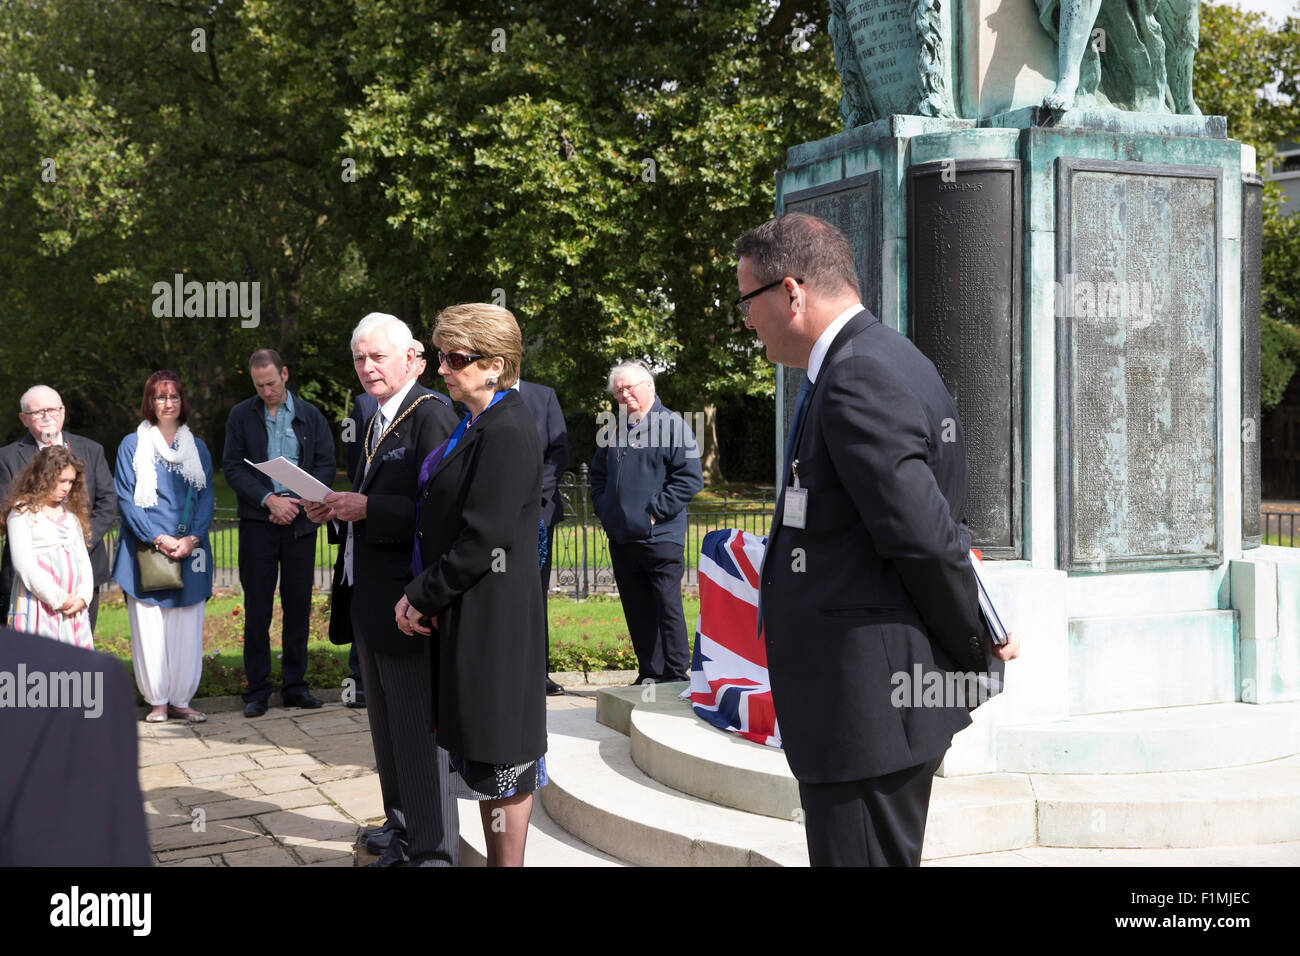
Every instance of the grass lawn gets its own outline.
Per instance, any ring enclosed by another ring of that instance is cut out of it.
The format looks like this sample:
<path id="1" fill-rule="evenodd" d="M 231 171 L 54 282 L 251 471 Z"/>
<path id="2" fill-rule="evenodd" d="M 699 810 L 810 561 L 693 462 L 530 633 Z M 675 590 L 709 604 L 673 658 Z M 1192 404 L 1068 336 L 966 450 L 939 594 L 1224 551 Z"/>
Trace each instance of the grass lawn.
<path id="1" fill-rule="evenodd" d="M 618 598 L 596 597 L 580 603 L 563 597 L 552 597 L 549 603 L 551 646 L 550 671 L 635 670 L 637 665 Z M 245 686 L 242 655 L 243 599 L 239 591 L 215 594 L 205 607 L 203 672 L 196 698 L 241 694 Z M 349 646 L 336 647 L 328 642 L 328 596 L 313 595 L 308 652 L 308 683 L 314 687 L 338 687 L 349 674 L 347 663 Z M 130 632 L 125 602 L 119 595 L 115 600 L 101 600 L 95 636 L 95 648 L 118 658 L 131 670 Z M 280 672 L 279 650 L 280 606 L 276 600 L 271 628 L 272 682 L 278 683 Z M 699 597 L 687 596 L 682 599 L 689 633 L 693 633 L 699 610 Z"/>

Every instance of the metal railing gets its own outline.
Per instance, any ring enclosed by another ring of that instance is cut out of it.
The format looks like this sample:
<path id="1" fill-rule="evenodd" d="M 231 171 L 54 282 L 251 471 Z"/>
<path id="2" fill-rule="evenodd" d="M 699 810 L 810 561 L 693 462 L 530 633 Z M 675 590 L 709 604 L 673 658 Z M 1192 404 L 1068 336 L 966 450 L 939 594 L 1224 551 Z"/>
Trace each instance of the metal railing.
<path id="1" fill-rule="evenodd" d="M 566 473 L 558 486 L 566 514 L 554 530 L 551 591 L 580 599 L 616 590 L 607 538 L 595 514 L 590 494 L 590 478 L 585 464 L 575 473 Z M 733 497 L 724 492 L 719 501 L 694 501 L 690 507 L 685 552 L 686 566 L 683 587 L 698 586 L 698 557 L 703 536 L 719 528 L 738 528 L 759 536 L 768 534 L 775 503 L 772 493 L 766 490 L 758 497 Z M 208 533 L 215 588 L 239 588 L 238 561 L 238 520 L 235 509 L 218 508 Z M 1266 505 L 1261 510 L 1261 527 L 1264 544 L 1300 547 L 1300 509 Z M 329 590 L 337 548 L 329 543 L 324 525 L 317 532 L 316 548 L 315 589 Z M 111 561 L 116 547 L 119 527 L 115 524 L 106 536 Z"/>
<path id="2" fill-rule="evenodd" d="M 1300 543 L 1300 537 L 1297 533 L 1298 527 L 1297 517 L 1300 517 L 1300 511 L 1289 510 L 1284 506 L 1265 506 L 1261 508 L 1261 523 L 1262 541 L 1266 544 L 1295 547 Z"/>
<path id="3" fill-rule="evenodd" d="M 552 591 L 582 599 L 594 594 L 616 590 L 607 538 L 591 502 L 589 468 L 583 463 L 577 473 L 565 473 L 558 488 L 563 502 L 564 517 L 553 531 Z M 693 587 L 698 585 L 698 557 L 703 536 L 718 528 L 734 528 L 766 536 L 775 508 L 775 496 L 766 490 L 757 498 L 736 498 L 724 491 L 720 501 L 693 502 L 689 509 L 685 549 L 686 569 L 682 586 Z"/>

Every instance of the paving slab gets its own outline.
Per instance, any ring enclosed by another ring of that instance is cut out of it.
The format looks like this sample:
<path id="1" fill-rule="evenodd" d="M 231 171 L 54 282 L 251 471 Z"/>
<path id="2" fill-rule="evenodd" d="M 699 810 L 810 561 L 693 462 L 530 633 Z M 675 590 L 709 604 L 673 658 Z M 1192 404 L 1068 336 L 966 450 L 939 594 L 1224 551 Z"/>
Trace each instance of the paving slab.
<path id="1" fill-rule="evenodd" d="M 327 782 L 319 785 L 319 791 L 330 799 L 347 815 L 357 821 L 366 821 L 383 817 L 385 813 L 378 775 L 373 773 L 366 775 Z"/>

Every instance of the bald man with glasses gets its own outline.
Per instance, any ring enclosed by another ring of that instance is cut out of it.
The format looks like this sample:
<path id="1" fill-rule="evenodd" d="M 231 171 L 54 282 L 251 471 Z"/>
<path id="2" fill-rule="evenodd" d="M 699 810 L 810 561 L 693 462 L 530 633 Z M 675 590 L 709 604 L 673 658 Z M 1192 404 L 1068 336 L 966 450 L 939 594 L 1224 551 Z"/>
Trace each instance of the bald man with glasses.
<path id="1" fill-rule="evenodd" d="M 100 588 L 109 578 L 110 563 L 104 537 L 116 518 L 117 502 L 113 479 L 101 445 L 93 440 L 64 431 L 66 411 L 59 393 L 46 385 L 34 385 L 20 397 L 19 418 L 28 433 L 0 450 L 0 499 L 6 494 L 12 481 L 42 448 L 58 445 L 66 447 L 86 464 L 85 481 L 91 509 L 91 538 L 89 548 L 95 591 L 89 610 L 92 632 L 96 622 Z M 13 572 L 7 541 L 0 562 L 0 612 L 7 615 Z"/>

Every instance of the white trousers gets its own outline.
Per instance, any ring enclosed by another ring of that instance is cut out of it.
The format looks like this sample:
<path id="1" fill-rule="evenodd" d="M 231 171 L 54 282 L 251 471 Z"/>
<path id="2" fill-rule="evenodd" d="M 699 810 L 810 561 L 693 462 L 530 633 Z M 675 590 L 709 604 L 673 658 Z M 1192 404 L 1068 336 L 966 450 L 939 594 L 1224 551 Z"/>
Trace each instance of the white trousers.
<path id="1" fill-rule="evenodd" d="M 205 602 L 183 607 L 167 608 L 142 602 L 128 595 L 126 599 L 129 616 L 134 673 L 140 694 L 153 706 L 168 704 L 178 708 L 187 708 L 199 684 L 202 668 L 203 630 Z"/>

